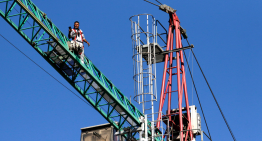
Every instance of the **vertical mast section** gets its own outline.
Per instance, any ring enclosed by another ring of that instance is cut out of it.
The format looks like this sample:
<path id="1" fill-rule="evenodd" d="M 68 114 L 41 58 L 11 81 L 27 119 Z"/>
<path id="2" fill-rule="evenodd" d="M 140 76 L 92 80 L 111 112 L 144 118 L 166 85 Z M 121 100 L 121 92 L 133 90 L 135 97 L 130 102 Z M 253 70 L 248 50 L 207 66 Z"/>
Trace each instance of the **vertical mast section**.
<path id="1" fill-rule="evenodd" d="M 189 136 L 193 141 L 193 137 L 191 123 L 189 106 L 187 89 L 185 73 L 184 62 L 182 50 L 178 51 L 177 50 L 174 55 L 171 50 L 173 50 L 174 38 L 175 38 L 176 49 L 182 48 L 181 35 L 180 26 L 180 22 L 176 14 L 176 10 L 175 10 L 170 7 L 166 5 L 160 5 L 160 9 L 168 13 L 170 17 L 169 22 L 169 29 L 167 41 L 167 46 L 166 51 L 171 51 L 165 55 L 165 59 L 163 76 L 161 88 L 161 91 L 159 107 L 158 116 L 157 120 L 160 120 L 163 116 L 159 113 L 162 113 L 163 108 L 166 96 L 168 94 L 167 112 L 164 117 L 169 119 L 168 125 L 172 127 L 174 130 L 179 132 L 180 140 L 187 140 Z M 171 100 L 172 94 L 174 94 L 177 93 L 178 97 L 178 111 L 171 111 Z M 182 108 L 183 92 L 185 97 L 186 110 L 186 114 L 182 114 Z M 177 78 L 177 90 L 173 90 L 174 86 L 173 83 L 173 79 L 175 79 L 174 75 L 177 75 L 176 80 Z M 175 123 L 172 117 L 178 114 L 179 119 L 179 123 Z M 160 126 L 160 122 L 157 122 L 157 128 L 161 127 Z M 172 130 L 171 137 L 175 138 L 173 131 Z M 186 119 L 187 126 L 183 124 Z M 173 69 L 177 69 L 174 74 Z M 174 61 L 172 61 L 176 59 L 176 65 Z M 176 55 L 176 57 L 172 56 Z"/>

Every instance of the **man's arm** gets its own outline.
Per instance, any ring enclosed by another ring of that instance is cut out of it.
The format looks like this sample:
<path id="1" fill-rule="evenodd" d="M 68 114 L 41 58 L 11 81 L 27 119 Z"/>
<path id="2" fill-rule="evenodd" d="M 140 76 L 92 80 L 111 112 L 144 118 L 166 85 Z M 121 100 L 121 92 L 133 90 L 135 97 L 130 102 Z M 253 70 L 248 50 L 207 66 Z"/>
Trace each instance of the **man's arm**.
<path id="1" fill-rule="evenodd" d="M 68 38 L 70 39 L 70 37 L 71 39 L 70 34 L 72 30 L 71 26 L 69 26 Z"/>
<path id="2" fill-rule="evenodd" d="M 90 44 L 85 38 L 84 34 L 82 32 L 83 41 L 87 43 L 88 45 L 89 47 L 90 45 Z"/>
<path id="3" fill-rule="evenodd" d="M 82 40 L 88 44 L 88 46 L 90 46 L 90 43 L 85 39 Z"/>
<path id="4" fill-rule="evenodd" d="M 72 29 L 69 29 L 68 37 L 70 40 L 71 36 L 70 34 L 72 30 Z"/>

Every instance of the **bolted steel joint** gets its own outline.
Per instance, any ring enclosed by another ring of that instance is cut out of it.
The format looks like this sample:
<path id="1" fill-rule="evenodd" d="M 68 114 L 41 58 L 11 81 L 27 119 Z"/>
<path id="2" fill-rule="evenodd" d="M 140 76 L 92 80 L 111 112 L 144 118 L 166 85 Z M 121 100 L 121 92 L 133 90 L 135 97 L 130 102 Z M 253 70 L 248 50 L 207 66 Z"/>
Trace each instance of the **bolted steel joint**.
<path id="1" fill-rule="evenodd" d="M 34 47 L 36 45 L 35 41 L 34 43 L 33 41 L 31 45 Z"/>
<path id="2" fill-rule="evenodd" d="M 167 13 L 174 13 L 178 10 L 176 10 L 167 5 L 163 4 L 159 6 L 159 9 Z"/>
<path id="3" fill-rule="evenodd" d="M 46 13 L 42 13 L 43 17 L 46 18 Z"/>
<path id="4" fill-rule="evenodd" d="M 180 25 L 180 31 L 184 39 L 187 39 L 188 37 L 186 33 L 186 29 L 183 29 Z"/>

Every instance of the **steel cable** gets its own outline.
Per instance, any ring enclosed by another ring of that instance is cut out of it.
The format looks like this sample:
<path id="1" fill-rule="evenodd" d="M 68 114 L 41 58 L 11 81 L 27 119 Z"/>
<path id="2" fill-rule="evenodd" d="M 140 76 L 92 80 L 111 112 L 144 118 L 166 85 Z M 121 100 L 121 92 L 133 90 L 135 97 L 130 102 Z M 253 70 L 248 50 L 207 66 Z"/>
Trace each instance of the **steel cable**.
<path id="1" fill-rule="evenodd" d="M 10 44 L 14 47 L 21 53 L 31 61 L 45 72 L 55 80 L 71 92 L 80 99 L 87 104 L 93 108 L 92 106 L 83 99 L 70 89 L 57 79 L 43 68 L 38 64 L 34 61 L 28 56 L 13 44 L 2 35 L 0 33 L 0 37 L 1 35 L 3 39 L 4 39 Z"/>
<path id="2" fill-rule="evenodd" d="M 160 6 L 156 4 L 147 0 L 143 0 L 149 3 L 159 7 Z"/>
<path id="3" fill-rule="evenodd" d="M 220 112 L 223 118 L 225 123 L 226 123 L 228 130 L 229 130 L 232 137 L 234 141 L 236 141 L 235 137 L 226 119 L 221 108 L 220 107 L 220 106 L 211 88 L 207 80 L 201 67 L 191 47 L 191 51 L 197 63 L 199 68 L 200 68 L 202 74 L 208 86 L 213 97 Z M 189 45 L 190 45 L 187 39 L 186 39 Z"/>
<path id="4" fill-rule="evenodd" d="M 162 5 L 162 3 L 157 0 L 156 0 L 158 3 Z"/>
<path id="5" fill-rule="evenodd" d="M 38 64 L 34 61 L 28 56 L 13 44 L 7 39 L 2 35 L 0 33 L 0 36 L 4 39 L 15 48 L 21 53 L 34 63 L 36 65 L 40 68 L 55 80 L 63 86 L 72 93 L 80 99 L 85 103 L 94 109 L 96 109 L 86 101 L 83 99 L 70 89 L 57 79 L 43 68 Z M 107 111 L 103 108 L 105 107 L 100 107 L 105 111 Z M 113 117 L 113 118 L 115 121 L 117 120 Z M 92 96 L 91 98 L 93 99 Z"/>
<path id="6" fill-rule="evenodd" d="M 198 93 L 196 88 L 192 73 L 188 63 L 188 61 L 184 50 L 183 49 L 183 53 L 185 57 L 188 69 L 189 70 L 193 85 L 196 93 L 197 97 L 200 107 L 201 111 L 203 115 L 204 119 L 208 132 L 209 136 L 211 140 L 212 141 L 211 135 L 209 129 L 205 116 L 202 106 Z"/>

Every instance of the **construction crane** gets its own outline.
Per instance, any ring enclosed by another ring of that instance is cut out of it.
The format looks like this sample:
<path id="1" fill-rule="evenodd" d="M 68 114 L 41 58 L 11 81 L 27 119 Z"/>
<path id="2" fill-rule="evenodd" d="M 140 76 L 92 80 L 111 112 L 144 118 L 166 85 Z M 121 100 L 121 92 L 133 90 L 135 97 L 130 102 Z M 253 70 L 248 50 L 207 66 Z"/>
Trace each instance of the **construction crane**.
<path id="1" fill-rule="evenodd" d="M 56 71 L 95 109 L 117 130 L 119 135 L 132 140 L 141 130 L 145 131 L 144 136 L 151 136 L 153 140 L 160 141 L 164 140 L 163 132 L 159 130 L 159 123 L 158 121 L 154 130 L 154 124 L 147 122 L 146 115 L 138 110 L 129 100 L 85 55 L 84 62 L 83 64 L 77 56 L 69 50 L 69 40 L 48 17 L 45 13 L 38 8 L 31 0 L 1 0 L 0 4 L 5 6 L 0 9 L 0 16 L 17 31 Z M 198 131 L 200 127 L 195 132 L 194 130 L 191 117 L 193 116 L 198 117 L 194 106 L 189 106 L 188 101 L 183 55 L 182 50 L 193 48 L 193 44 L 182 48 L 181 35 L 185 38 L 187 38 L 186 32 L 180 25 L 180 23 L 174 9 L 166 5 L 160 4 L 162 5 L 157 5 L 162 10 L 168 13 L 170 17 L 166 51 L 161 52 L 161 55 L 164 56 L 164 71 L 160 98 L 159 113 L 164 113 L 163 108 L 165 98 L 168 94 L 168 105 L 167 114 L 163 116 L 159 114 L 157 120 L 163 119 L 164 118 L 169 120 L 165 123 L 168 128 L 172 128 L 171 134 L 172 140 L 194 140 L 196 135 L 200 134 Z M 178 109 L 171 109 L 171 94 L 177 91 L 179 107 Z M 177 75 L 177 86 L 178 90 L 174 91 L 172 89 L 172 81 L 173 75 Z M 186 107 L 182 107 L 182 101 L 183 93 L 184 91 Z M 176 40 L 176 49 L 173 48 L 174 40 L 174 36 Z M 172 64 L 174 59 L 176 60 L 176 66 Z M 177 69 L 176 73 L 171 72 L 173 69 Z M 174 120 L 177 116 L 180 120 Z M 169 75 L 168 80 L 166 74 Z M 167 78 L 167 86 L 165 84 Z M 173 54 L 175 51 L 176 57 Z M 169 67 L 166 66 L 169 62 Z M 197 124 L 194 120 L 194 125 Z M 147 128 L 145 130 L 140 128 Z"/>
<path id="2" fill-rule="evenodd" d="M 116 129 L 120 131 L 127 127 L 136 127 L 140 126 L 141 122 L 139 118 L 144 116 L 128 99 L 87 57 L 84 58 L 84 65 L 75 54 L 69 51 L 68 44 L 69 40 L 49 18 L 46 14 L 42 11 L 30 0 L 1 0 L 0 4 L 6 5 L 4 9 L 0 9 L 0 16 L 17 31 L 54 69 L 88 102 Z M 137 135 L 134 132 L 132 136 Z M 161 140 L 159 137 L 157 140 Z"/>

